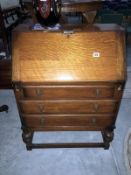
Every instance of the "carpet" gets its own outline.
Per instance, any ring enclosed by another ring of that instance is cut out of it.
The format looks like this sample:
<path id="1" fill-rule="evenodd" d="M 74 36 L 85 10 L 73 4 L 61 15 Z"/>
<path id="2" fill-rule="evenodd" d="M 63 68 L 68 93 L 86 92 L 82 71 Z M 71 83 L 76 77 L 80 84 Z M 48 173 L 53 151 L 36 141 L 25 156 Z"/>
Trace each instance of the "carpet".
<path id="1" fill-rule="evenodd" d="M 124 147 L 124 151 L 125 165 L 127 170 L 127 174 L 130 175 L 131 175 L 131 128 L 129 128 L 126 135 L 125 140 Z"/>

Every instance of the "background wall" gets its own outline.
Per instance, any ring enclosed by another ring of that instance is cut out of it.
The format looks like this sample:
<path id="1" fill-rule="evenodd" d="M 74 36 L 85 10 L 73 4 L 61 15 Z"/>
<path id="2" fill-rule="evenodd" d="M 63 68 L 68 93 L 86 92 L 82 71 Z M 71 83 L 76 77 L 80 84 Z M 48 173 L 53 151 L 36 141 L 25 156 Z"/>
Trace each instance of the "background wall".
<path id="1" fill-rule="evenodd" d="M 1 7 L 4 8 L 10 7 L 13 6 L 19 5 L 19 0 L 0 0 Z"/>
<path id="2" fill-rule="evenodd" d="M 4 8 L 10 7 L 15 5 L 19 5 L 19 0 L 0 0 L 1 7 Z M 87 0 L 60 0 L 63 2 L 82 2 L 80 1 L 85 2 L 89 0 Z M 30 2 L 33 0 L 23 0 L 23 2 Z M 102 1 L 100 0 L 95 0 L 98 1 Z"/>

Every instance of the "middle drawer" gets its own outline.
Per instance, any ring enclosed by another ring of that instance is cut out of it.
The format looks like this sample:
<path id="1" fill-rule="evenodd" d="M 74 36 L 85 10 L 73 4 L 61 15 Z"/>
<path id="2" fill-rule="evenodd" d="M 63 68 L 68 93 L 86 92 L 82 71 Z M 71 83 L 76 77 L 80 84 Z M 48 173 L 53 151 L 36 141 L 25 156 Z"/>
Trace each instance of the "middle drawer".
<path id="1" fill-rule="evenodd" d="M 61 114 L 82 113 L 115 113 L 117 109 L 117 106 L 118 102 L 114 100 L 50 100 L 46 101 L 36 100 L 20 100 L 19 103 L 21 112 L 27 114 L 41 114 L 45 113 L 50 114 Z"/>

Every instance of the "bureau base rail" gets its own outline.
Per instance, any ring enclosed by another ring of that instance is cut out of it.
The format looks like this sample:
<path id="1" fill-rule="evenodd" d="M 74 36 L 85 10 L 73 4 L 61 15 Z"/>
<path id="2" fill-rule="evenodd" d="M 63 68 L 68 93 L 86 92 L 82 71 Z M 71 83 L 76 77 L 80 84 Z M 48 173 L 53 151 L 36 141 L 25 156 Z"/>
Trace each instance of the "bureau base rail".
<path id="1" fill-rule="evenodd" d="M 34 148 L 39 148 L 37 149 L 42 148 L 91 148 L 104 147 L 105 149 L 105 144 L 101 142 L 102 143 L 49 143 L 39 144 L 33 143 L 35 144 L 26 145 L 27 150 L 32 150 Z"/>
<path id="2" fill-rule="evenodd" d="M 68 142 L 66 143 L 33 143 L 33 138 L 34 132 L 23 132 L 22 135 L 23 140 L 26 144 L 27 151 L 28 150 L 32 150 L 34 148 L 95 148 L 100 147 L 98 148 L 103 147 L 105 149 L 109 149 L 110 143 L 112 141 L 113 137 L 114 136 L 113 131 L 109 130 L 111 131 L 108 130 L 108 131 L 101 132 L 103 140 L 103 142 L 82 142 L 76 143 L 78 142 L 72 143 Z"/>

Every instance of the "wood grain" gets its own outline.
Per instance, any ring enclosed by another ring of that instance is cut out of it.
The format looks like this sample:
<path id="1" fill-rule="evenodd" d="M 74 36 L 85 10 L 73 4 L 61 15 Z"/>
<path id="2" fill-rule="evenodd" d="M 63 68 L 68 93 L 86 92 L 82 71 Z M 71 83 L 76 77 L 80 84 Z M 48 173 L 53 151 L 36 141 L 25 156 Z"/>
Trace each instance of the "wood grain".
<path id="1" fill-rule="evenodd" d="M 27 27 L 21 30 L 20 28 L 16 29 L 13 34 L 12 60 L 13 62 L 12 79 L 15 85 L 15 92 L 21 120 L 23 132 L 23 141 L 26 143 L 27 149 L 51 147 L 91 146 L 96 147 L 102 146 L 107 150 L 113 138 L 113 132 L 123 90 L 126 77 L 125 60 L 125 43 L 123 29 L 115 25 L 97 25 L 84 25 L 74 28 L 71 26 L 65 26 L 59 31 L 54 32 L 46 31 L 32 31 Z M 36 131 L 102 131 L 103 143 L 99 143 L 55 144 L 32 144 L 33 134 Z M 94 57 L 94 53 L 98 55 L 98 57 Z"/>
<path id="2" fill-rule="evenodd" d="M 69 114 L 73 113 L 75 114 L 76 112 L 80 114 L 85 113 L 115 113 L 116 111 L 117 102 L 116 101 L 108 100 L 53 100 L 47 101 L 43 100 L 20 100 L 19 103 L 21 110 L 22 113 L 29 114 Z"/>
<path id="3" fill-rule="evenodd" d="M 71 2 L 73 3 L 70 2 L 62 3 L 61 11 L 64 12 L 81 12 L 92 11 L 100 9 L 102 7 L 102 3 L 103 2 L 99 1 L 94 0 L 94 1 L 89 0 L 86 2 L 73 2 L 75 3 Z"/>
<path id="4" fill-rule="evenodd" d="M 48 100 L 52 99 L 56 100 L 63 99 L 87 99 L 108 98 L 114 98 L 114 93 L 115 85 L 78 85 L 78 83 L 76 87 L 76 85 L 56 85 L 34 86 L 29 86 L 23 87 L 23 98 L 30 99 L 39 99 L 44 100 L 48 99 Z"/>
<path id="5" fill-rule="evenodd" d="M 113 115 L 109 114 L 111 115 L 86 115 L 83 114 L 79 115 L 73 115 L 69 114 L 71 115 L 44 115 L 46 116 L 40 115 L 23 115 L 24 122 L 25 122 L 27 127 L 34 128 L 44 128 L 48 127 L 52 128 L 52 129 L 56 127 L 61 128 L 61 130 L 64 130 L 65 127 L 68 131 L 70 128 L 70 127 L 74 127 L 74 131 L 76 126 L 76 130 L 77 128 L 82 127 L 86 130 L 86 128 L 90 127 L 99 128 L 103 129 L 105 127 L 110 126 L 113 122 Z M 43 118 L 43 123 L 42 121 Z M 95 119 L 97 120 L 92 120 Z M 81 117 L 81 121 L 80 119 Z"/>
<path id="6" fill-rule="evenodd" d="M 13 56 L 12 54 L 13 62 L 13 69 L 12 80 L 15 81 L 30 82 L 30 80 L 36 82 L 44 82 L 85 81 L 104 81 L 108 80 L 111 81 L 120 80 L 124 80 L 124 65 L 125 59 L 124 54 L 124 49 L 122 44 L 116 40 L 124 40 L 119 38 L 121 38 L 123 33 L 119 28 L 119 33 L 116 31 L 102 31 L 101 33 L 100 28 L 94 31 L 88 32 L 88 28 L 84 31 L 77 32 L 69 35 L 62 32 L 43 32 L 39 31 L 35 32 L 33 31 L 23 32 L 19 32 L 14 35 L 13 50 Z M 100 52 L 100 58 L 94 58 L 93 56 L 94 52 Z M 119 44 L 121 46 L 116 46 Z"/>

